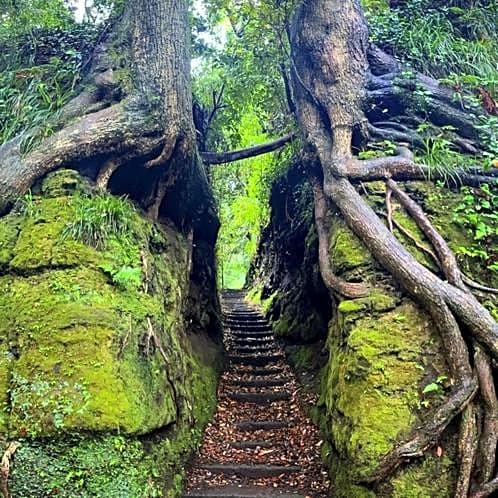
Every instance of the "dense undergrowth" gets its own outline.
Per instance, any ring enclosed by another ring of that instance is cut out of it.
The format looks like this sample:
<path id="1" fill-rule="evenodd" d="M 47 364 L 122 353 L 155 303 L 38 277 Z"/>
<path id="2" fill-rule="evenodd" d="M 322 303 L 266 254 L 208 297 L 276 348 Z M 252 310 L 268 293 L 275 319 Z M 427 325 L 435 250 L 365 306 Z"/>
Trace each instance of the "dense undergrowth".
<path id="1" fill-rule="evenodd" d="M 100 29 L 90 24 L 77 24 L 61 2 L 53 1 L 46 4 L 29 2 L 13 11 L 0 22 L 0 144 L 22 134 L 22 146 L 25 151 L 30 149 L 40 140 L 54 132 L 56 114 L 68 101 L 73 94 L 89 62 Z"/>

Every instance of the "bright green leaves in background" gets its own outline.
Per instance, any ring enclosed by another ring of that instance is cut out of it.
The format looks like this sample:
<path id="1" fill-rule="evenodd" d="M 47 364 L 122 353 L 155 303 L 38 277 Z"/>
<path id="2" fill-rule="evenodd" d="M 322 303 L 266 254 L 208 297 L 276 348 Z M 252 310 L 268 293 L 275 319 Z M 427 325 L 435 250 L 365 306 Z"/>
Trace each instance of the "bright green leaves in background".
<path id="1" fill-rule="evenodd" d="M 399 3 L 398 8 L 389 8 L 388 2 L 380 0 L 364 0 L 370 27 L 371 40 L 397 57 L 412 64 L 415 69 L 437 78 L 446 78 L 456 84 L 477 86 L 482 85 L 496 96 L 498 89 L 498 4 L 493 1 L 472 1 L 453 0 L 449 1 L 419 0 L 407 0 Z"/>
<path id="2" fill-rule="evenodd" d="M 219 152 L 247 147 L 272 140 L 288 132 L 293 124 L 285 91 L 284 78 L 288 77 L 289 50 L 285 26 L 293 8 L 292 2 L 265 0 L 255 3 L 248 1 L 212 0 L 207 3 L 203 21 L 196 22 L 212 33 L 213 42 L 207 51 L 204 46 L 203 57 L 194 72 L 194 95 L 205 108 L 212 106 L 212 93 L 223 89 L 223 107 L 214 118 L 207 140 L 207 149 Z M 269 195 L 272 182 L 287 166 L 291 153 L 289 147 L 285 150 L 227 165 L 212 166 L 210 176 L 218 202 L 221 226 L 217 248 L 219 285 L 226 288 L 238 288 L 244 285 L 251 260 L 255 253 L 261 229 L 269 219 Z M 202 38 L 209 42 L 209 35 Z"/>
<path id="3" fill-rule="evenodd" d="M 212 167 L 210 175 L 218 203 L 221 226 L 217 244 L 218 278 L 221 288 L 240 288 L 244 286 L 247 272 L 257 249 L 261 229 L 267 224 L 269 215 L 269 202 L 270 190 L 273 180 L 283 172 L 289 163 L 291 151 L 287 150 L 248 159 L 234 163 Z M 270 140 L 259 128 L 259 121 L 256 113 L 247 112 L 241 119 L 240 136 L 240 146 L 245 147 Z"/>

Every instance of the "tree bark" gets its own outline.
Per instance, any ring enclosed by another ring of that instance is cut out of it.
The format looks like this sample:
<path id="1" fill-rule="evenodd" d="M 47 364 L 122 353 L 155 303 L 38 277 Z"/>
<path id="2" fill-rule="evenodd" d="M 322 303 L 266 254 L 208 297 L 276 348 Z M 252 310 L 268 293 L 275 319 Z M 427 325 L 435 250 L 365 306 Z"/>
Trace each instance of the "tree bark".
<path id="1" fill-rule="evenodd" d="M 323 172 L 323 191 L 327 199 L 336 206 L 348 226 L 366 246 L 372 254 L 393 276 L 410 296 L 426 309 L 439 333 L 451 374 L 454 389 L 448 398 L 422 426 L 414 428 L 412 434 L 386 455 L 368 481 L 375 482 L 386 479 L 404 460 L 422 455 L 451 421 L 464 410 L 459 439 L 460 464 L 457 485 L 458 496 L 467 496 L 474 463 L 473 454 L 476 450 L 476 424 L 474 403 L 468 404 L 474 398 L 478 385 L 474 375 L 468 348 L 462 333 L 463 328 L 491 358 L 498 359 L 498 325 L 489 313 L 463 285 L 460 272 L 445 243 L 416 204 L 391 179 L 422 179 L 428 170 L 415 164 L 410 154 L 364 161 L 353 157 L 352 148 L 354 132 L 365 133 L 367 119 L 376 116 L 363 113 L 373 98 L 389 107 L 394 96 L 393 87 L 400 67 L 393 59 L 379 51 L 367 50 L 367 28 L 359 0 L 316 0 L 312 10 L 306 1 L 295 12 L 291 33 L 292 65 L 294 69 L 292 82 L 296 103 L 298 123 L 306 141 L 315 151 Z M 389 187 L 429 237 L 449 281 L 445 281 L 422 265 L 408 252 L 354 188 L 351 181 L 381 179 L 386 180 Z M 426 112 L 435 125 L 454 124 L 459 126 L 463 141 L 476 138 L 476 129 L 467 113 L 454 108 L 445 89 L 429 78 L 415 74 L 416 83 L 432 88 Z M 413 142 L 420 139 L 402 124 L 394 122 L 389 129 L 402 142 Z M 469 174 L 465 180 L 469 183 L 493 179 Z M 487 389 L 486 398 L 489 405 L 492 400 L 492 390 Z M 392 107 L 399 113 L 400 103 L 394 102 Z M 329 277 L 320 265 L 324 281 Z M 418 116 L 405 116 L 417 123 Z M 492 442 L 485 453 L 488 459 Z"/>
<path id="2" fill-rule="evenodd" d="M 156 165 L 162 171 L 154 177 L 158 183 L 168 168 L 181 168 L 187 175 L 200 168 L 193 123 L 190 72 L 190 53 L 187 3 L 183 0 L 128 0 L 124 13 L 111 32 L 96 50 L 91 69 L 85 83 L 85 87 L 62 111 L 57 125 L 59 129 L 30 152 L 22 154 L 20 137 L 0 147 L 0 212 L 4 212 L 41 177 L 50 171 L 62 167 L 79 168 L 94 164 L 93 173 L 101 185 L 110 185 L 112 177 L 122 167 L 133 164 L 137 175 L 146 175 L 146 169 Z M 138 201 L 144 203 L 146 209 L 158 201 L 144 194 Z M 127 61 L 124 68 L 111 55 L 117 51 Z M 117 80 L 118 71 L 127 74 L 126 82 Z M 151 186 L 151 191 L 158 191 L 157 187 Z M 109 160 L 114 164 L 113 168 L 109 168 Z"/>

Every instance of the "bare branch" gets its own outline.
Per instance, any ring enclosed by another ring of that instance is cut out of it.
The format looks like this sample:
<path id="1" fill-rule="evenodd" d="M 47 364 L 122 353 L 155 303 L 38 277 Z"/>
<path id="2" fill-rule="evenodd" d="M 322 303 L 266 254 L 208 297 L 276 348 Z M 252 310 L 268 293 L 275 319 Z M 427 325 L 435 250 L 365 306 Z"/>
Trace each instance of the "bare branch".
<path id="1" fill-rule="evenodd" d="M 202 152 L 201 154 L 203 161 L 207 164 L 220 164 L 232 162 L 260 155 L 274 151 L 293 141 L 296 137 L 296 133 L 292 132 L 274 141 L 244 149 L 224 153 Z"/>

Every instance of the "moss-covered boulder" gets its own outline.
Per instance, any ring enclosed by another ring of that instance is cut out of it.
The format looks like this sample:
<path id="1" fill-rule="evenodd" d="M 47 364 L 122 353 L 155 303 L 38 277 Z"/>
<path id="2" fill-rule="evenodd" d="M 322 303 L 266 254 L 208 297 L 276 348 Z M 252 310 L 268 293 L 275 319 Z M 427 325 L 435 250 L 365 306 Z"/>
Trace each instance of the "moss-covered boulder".
<path id="1" fill-rule="evenodd" d="M 303 291 L 302 282 L 311 280 L 300 275 L 317 275 L 318 267 L 316 244 L 308 253 L 298 245 L 286 244 L 296 229 L 295 219 L 307 218 L 294 201 L 296 191 L 301 191 L 300 180 L 296 181 L 296 172 L 290 172 L 277 183 L 278 188 L 272 198 L 272 216 L 266 232 L 271 235 L 261 244 L 253 283 L 262 297 L 273 296 L 269 312 L 276 330 L 287 342 L 288 356 L 306 383 L 310 378 L 321 379 L 319 387 L 320 401 L 312 410 L 313 417 L 321 426 L 324 438 L 323 455 L 329 464 L 331 480 L 334 485 L 333 496 L 346 498 L 381 497 L 449 497 L 453 495 L 455 475 L 455 427 L 450 427 L 434 450 L 429 450 L 423 458 L 399 469 L 391 478 L 374 489 L 360 483 L 376 468 L 382 458 L 438 405 L 452 385 L 436 328 L 424 311 L 410 299 L 372 257 L 369 252 L 337 216 L 333 216 L 329 250 L 334 272 L 344 280 L 366 282 L 371 290 L 368 296 L 357 299 L 341 299 L 329 304 L 332 316 L 326 335 L 327 360 L 320 362 L 321 343 L 303 344 L 299 326 L 309 324 L 321 310 L 315 306 L 304 307 L 299 305 Z M 465 189 L 460 192 L 422 182 L 414 182 L 404 186 L 412 197 L 421 204 L 433 223 L 447 239 L 467 274 L 478 281 L 497 286 L 497 274 L 485 269 L 493 259 L 492 246 L 476 249 L 476 235 L 471 216 L 487 198 L 486 190 L 477 192 L 473 199 Z M 430 244 L 401 206 L 394 199 L 392 203 L 395 234 L 421 263 L 438 272 L 438 268 L 430 253 Z M 385 186 L 382 181 L 364 185 L 360 192 L 380 216 L 385 210 Z M 493 313 L 498 310 L 496 297 L 481 295 L 483 301 Z M 307 301 L 318 302 L 318 296 L 311 286 L 306 286 Z M 299 225 L 300 233 L 314 233 L 310 220 L 306 230 Z M 488 263 L 476 264 L 477 259 L 486 257 L 483 251 L 487 251 Z M 287 216 L 280 206 L 290 206 L 292 216 Z M 474 210 L 472 202 L 479 204 Z"/>
<path id="2" fill-rule="evenodd" d="M 455 476 L 454 438 L 451 427 L 440 444 L 439 451 L 430 451 L 419 461 L 397 471 L 394 476 L 374 490 L 361 485 L 361 481 L 375 469 L 382 457 L 391 451 L 396 443 L 423 421 L 442 400 L 445 392 L 452 385 L 436 328 L 425 312 L 402 292 L 390 276 L 386 274 L 339 218 L 334 218 L 330 244 L 330 257 L 336 273 L 347 280 L 368 282 L 372 290 L 366 298 L 339 301 L 334 318 L 330 323 L 328 338 L 329 360 L 325 368 L 321 392 L 322 426 L 330 439 L 330 464 L 332 481 L 336 483 L 335 496 L 348 498 L 370 496 L 417 497 L 452 496 Z M 423 183 L 407 185 L 411 195 L 420 203 L 456 252 L 462 247 L 472 245 L 472 239 L 453 216 L 462 201 L 462 194 Z M 393 214 L 396 234 L 419 261 L 437 272 L 438 268 L 430 255 L 430 246 L 411 218 L 394 201 Z M 373 184 L 368 187 L 367 201 L 380 212 L 384 209 L 384 185 Z M 493 275 L 480 272 L 473 278 L 486 279 L 493 284 Z M 464 257 L 460 256 L 463 268 L 469 267 Z M 492 299 L 488 299 L 491 309 L 494 305 Z"/>
<path id="3" fill-rule="evenodd" d="M 188 337 L 184 322 L 184 313 L 189 291 L 190 248 L 188 238 L 172 226 L 156 225 L 147 220 L 127 200 L 96 192 L 72 170 L 62 170 L 48 176 L 35 194 L 28 195 L 12 213 L 0 219 L 0 396 L 1 404 L 0 429 L 5 439 L 22 440 L 14 460 L 13 481 L 14 496 L 29 496 L 20 490 L 29 482 L 32 497 L 52 495 L 58 489 L 57 496 L 159 496 L 154 479 L 165 474 L 162 470 L 146 471 L 143 462 L 149 451 L 159 451 L 181 468 L 180 450 L 173 449 L 192 447 L 214 404 L 216 346 L 203 337 Z M 91 450 L 100 455 L 96 465 L 115 465 L 116 469 L 108 477 L 123 473 L 130 484 L 128 493 L 115 491 L 120 487 L 109 477 L 109 490 L 97 494 L 82 476 L 88 471 Z M 146 444 L 147 434 L 169 428 L 165 437 Z M 70 486 L 63 488 L 64 472 L 71 471 Z M 105 450 L 122 440 L 123 449 Z M 138 461 L 143 472 L 129 473 Z M 173 448 L 170 452 L 157 449 L 165 444 Z M 70 469 L 68 454 L 72 455 L 74 469 Z M 144 486 L 141 492 L 133 491 L 141 482 Z M 112 434 L 121 434 L 121 439 L 113 439 Z"/>

